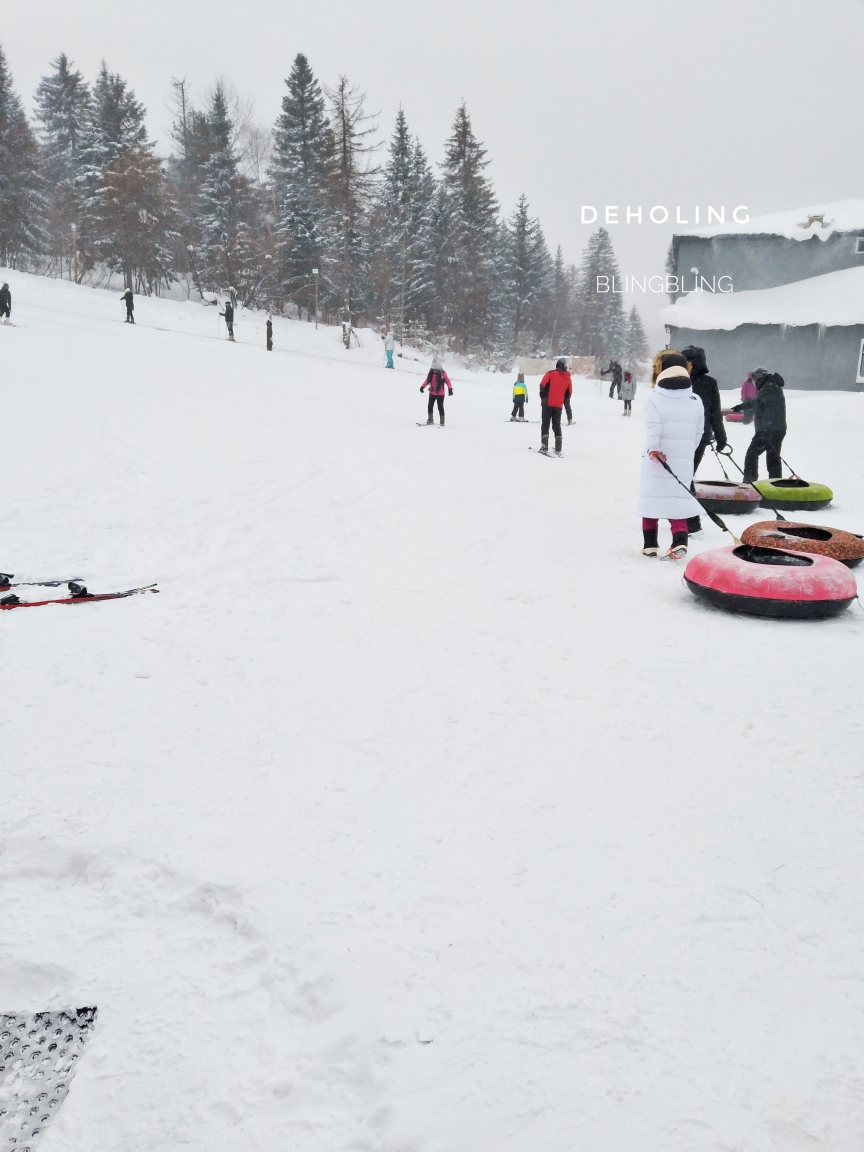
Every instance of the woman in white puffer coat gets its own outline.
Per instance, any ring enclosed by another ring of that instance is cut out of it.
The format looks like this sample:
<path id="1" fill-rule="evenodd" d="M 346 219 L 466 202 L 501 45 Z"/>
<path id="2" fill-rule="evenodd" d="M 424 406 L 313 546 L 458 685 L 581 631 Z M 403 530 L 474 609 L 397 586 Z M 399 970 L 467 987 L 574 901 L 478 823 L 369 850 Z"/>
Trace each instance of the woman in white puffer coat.
<path id="1" fill-rule="evenodd" d="M 658 556 L 658 519 L 669 519 L 672 532 L 672 544 L 662 558 L 675 561 L 686 556 L 688 539 L 686 520 L 703 510 L 688 490 L 693 478 L 693 457 L 704 431 L 704 409 L 701 399 L 692 391 L 686 359 L 679 353 L 671 350 L 656 355 L 652 375 L 653 390 L 645 400 L 643 412 L 646 429 L 646 439 L 641 469 L 639 511 L 643 519 L 643 556 Z M 664 461 L 679 480 L 675 480 L 663 466 Z"/>

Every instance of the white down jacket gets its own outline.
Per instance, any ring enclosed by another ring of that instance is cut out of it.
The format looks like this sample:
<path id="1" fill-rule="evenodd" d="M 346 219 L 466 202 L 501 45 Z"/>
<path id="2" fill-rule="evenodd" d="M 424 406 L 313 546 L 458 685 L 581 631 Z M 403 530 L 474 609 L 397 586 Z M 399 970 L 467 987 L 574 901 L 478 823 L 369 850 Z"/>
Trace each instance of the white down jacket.
<path id="1" fill-rule="evenodd" d="M 704 405 L 691 388 L 667 389 L 659 385 L 645 397 L 643 408 L 646 436 L 641 469 L 638 511 L 641 516 L 650 518 L 683 519 L 700 514 L 702 508 L 688 490 L 693 477 L 694 454 L 704 432 Z M 648 451 L 656 449 L 664 452 L 669 466 L 685 487 L 681 487 L 659 462 L 648 459 Z"/>

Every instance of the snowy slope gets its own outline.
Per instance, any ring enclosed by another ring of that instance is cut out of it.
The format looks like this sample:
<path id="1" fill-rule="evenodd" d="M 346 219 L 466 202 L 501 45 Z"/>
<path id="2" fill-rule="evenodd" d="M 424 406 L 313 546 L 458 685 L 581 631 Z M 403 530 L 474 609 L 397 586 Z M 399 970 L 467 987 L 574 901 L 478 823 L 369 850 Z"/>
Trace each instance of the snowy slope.
<path id="1" fill-rule="evenodd" d="M 643 560 L 634 503 L 642 427 L 592 384 L 580 381 L 561 462 L 528 452 L 540 429 L 508 424 L 511 379 L 456 371 L 445 430 L 415 427 L 425 414 L 421 363 L 383 371 L 380 341 L 346 353 L 335 331 L 277 320 L 275 352 L 263 351 L 262 321 L 239 314 L 236 345 L 217 340 L 214 311 L 168 301 L 139 301 L 136 327 L 124 326 L 119 300 L 97 291 L 10 273 L 17 328 L 0 328 L 3 471 L 0 566 L 25 577 L 83 575 L 93 591 L 159 580 L 159 597 L 0 614 L 4 674 L 1 1011 L 96 1004 L 100 1016 L 67 1100 L 39 1147 L 46 1152 L 136 1152 L 144 1148 L 506 1152 L 859 1149 L 864 1135 L 862 907 L 861 608 L 819 625 L 739 619 L 700 608 L 682 586 L 680 568 Z M 836 504 L 815 519 L 864 531 L 859 395 L 791 393 L 787 460 L 836 490 Z M 725 542 L 711 525 L 698 549 Z M 739 454 L 749 429 L 729 430 Z"/>

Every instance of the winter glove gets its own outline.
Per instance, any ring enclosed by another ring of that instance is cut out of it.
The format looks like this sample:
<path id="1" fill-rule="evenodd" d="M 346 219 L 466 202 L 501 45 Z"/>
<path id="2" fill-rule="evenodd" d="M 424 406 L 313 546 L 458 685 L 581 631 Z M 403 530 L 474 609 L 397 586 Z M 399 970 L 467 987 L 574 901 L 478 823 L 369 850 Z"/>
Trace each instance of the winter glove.
<path id="1" fill-rule="evenodd" d="M 451 388 L 449 391 L 449 396 L 451 396 L 453 395 L 453 391 Z"/>
<path id="2" fill-rule="evenodd" d="M 734 406 L 728 411 L 739 413 L 743 411 L 744 407 L 743 403 Z"/>
<path id="3" fill-rule="evenodd" d="M 715 450 L 719 453 L 723 452 L 726 449 L 728 441 L 724 440 L 723 439 L 722 443 L 718 441 L 715 446 Z"/>
<path id="4" fill-rule="evenodd" d="M 420 391 L 422 394 L 425 390 L 425 385 L 424 385 L 420 387 Z"/>

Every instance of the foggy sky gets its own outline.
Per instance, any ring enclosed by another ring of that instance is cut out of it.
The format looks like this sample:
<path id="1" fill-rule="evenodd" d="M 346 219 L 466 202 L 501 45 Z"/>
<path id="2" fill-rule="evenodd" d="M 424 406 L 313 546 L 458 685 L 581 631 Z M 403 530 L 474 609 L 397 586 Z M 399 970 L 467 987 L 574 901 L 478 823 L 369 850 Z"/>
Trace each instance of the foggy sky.
<path id="1" fill-rule="evenodd" d="M 489 169 L 503 208 L 509 211 L 524 190 L 552 248 L 561 243 L 568 260 L 577 261 L 592 229 L 580 223 L 580 204 L 633 206 L 663 205 L 691 220 L 692 206 L 748 205 L 753 214 L 864 195 L 864 149 L 861 145 L 860 63 L 864 10 L 861 0 L 829 0 L 816 6 L 804 0 L 604 0 L 588 5 L 565 0 L 491 4 L 486 0 L 435 0 L 407 5 L 401 0 L 321 0 L 303 5 L 277 0 L 208 0 L 207 4 L 176 0 L 0 0 L 0 37 L 16 86 L 30 109 L 38 80 L 61 50 L 92 80 L 102 58 L 125 77 L 148 110 L 148 127 L 164 154 L 169 150 L 167 96 L 171 77 L 185 77 L 201 95 L 219 73 L 255 99 L 258 121 L 270 125 L 278 113 L 286 76 L 296 52 L 305 52 L 318 79 L 331 84 L 344 72 L 368 94 L 367 110 L 380 112 L 381 139 L 388 137 L 400 102 L 432 161 L 439 162 L 456 108 L 464 96 L 475 128 L 492 161 Z M 672 226 L 609 226 L 623 274 L 641 276 L 663 273 Z M 656 312 L 667 298 L 635 296 L 654 342 L 662 340 Z"/>

